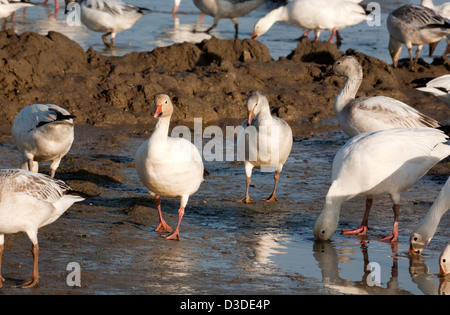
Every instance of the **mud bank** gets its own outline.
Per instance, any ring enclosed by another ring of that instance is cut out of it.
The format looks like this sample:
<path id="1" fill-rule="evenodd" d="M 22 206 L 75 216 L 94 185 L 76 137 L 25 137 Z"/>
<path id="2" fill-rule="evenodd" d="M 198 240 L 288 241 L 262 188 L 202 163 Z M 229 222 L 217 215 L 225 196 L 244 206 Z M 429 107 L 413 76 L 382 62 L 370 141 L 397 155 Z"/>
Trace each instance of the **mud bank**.
<path id="1" fill-rule="evenodd" d="M 446 58 L 435 59 L 432 65 L 421 62 L 416 72 L 409 71 L 406 64 L 396 70 L 379 60 L 352 50 L 340 52 L 334 44 L 304 40 L 287 56 L 273 61 L 266 46 L 255 40 L 206 40 L 198 44 L 184 43 L 156 49 L 150 52 L 131 53 L 121 57 L 106 57 L 91 49 L 85 51 L 76 43 L 56 32 L 49 32 L 46 37 L 29 31 L 18 36 L 11 30 L 0 33 L 0 86 L 3 92 L 0 96 L 2 106 L 0 114 L 2 124 L 10 124 L 20 109 L 32 103 L 54 103 L 64 107 L 77 116 L 77 122 L 96 125 L 137 124 L 154 122 L 149 113 L 154 95 L 160 93 L 167 93 L 173 97 L 176 108 L 173 120 L 180 122 L 192 122 L 194 117 L 202 117 L 204 122 L 215 122 L 225 119 L 242 119 L 245 115 L 245 100 L 250 91 L 261 90 L 269 99 L 273 114 L 296 123 L 306 128 L 314 129 L 323 124 L 330 124 L 330 118 L 334 117 L 332 104 L 343 83 L 343 78 L 323 78 L 322 73 L 339 57 L 344 54 L 354 55 L 360 60 L 364 68 L 364 81 L 357 96 L 382 95 L 396 98 L 442 121 L 449 118 L 449 108 L 433 97 L 413 89 L 431 79 L 450 71 L 450 61 Z"/>

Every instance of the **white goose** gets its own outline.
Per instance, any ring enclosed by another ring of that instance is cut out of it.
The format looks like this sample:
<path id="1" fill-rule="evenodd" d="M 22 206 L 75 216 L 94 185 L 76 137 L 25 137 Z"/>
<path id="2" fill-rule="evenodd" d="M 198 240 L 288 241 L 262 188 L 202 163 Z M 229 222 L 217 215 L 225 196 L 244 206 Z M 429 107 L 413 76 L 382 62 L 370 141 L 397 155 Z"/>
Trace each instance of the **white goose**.
<path id="1" fill-rule="evenodd" d="M 381 96 L 355 98 L 357 92 L 363 79 L 363 70 L 357 59 L 351 56 L 345 56 L 338 59 L 330 70 L 324 75 L 338 75 L 346 77 L 346 81 L 342 89 L 336 98 L 334 104 L 334 110 L 341 128 L 350 137 L 365 132 L 395 128 L 429 127 L 434 128 L 439 127 L 439 123 L 435 120 L 423 114 L 406 104 L 392 98 Z"/>
<path id="2" fill-rule="evenodd" d="M 29 288 L 34 286 L 39 282 L 38 263 L 39 249 L 37 236 L 39 228 L 52 223 L 60 217 L 73 203 L 84 200 L 81 196 L 70 194 L 71 188 L 62 181 L 53 179 L 43 174 L 34 173 L 29 171 L 17 169 L 0 170 L 0 270 L 1 268 L 1 260 L 4 248 L 4 234 L 23 232 L 27 234 L 33 245 L 31 249 L 33 256 L 33 266 L 32 279 L 24 284 L 22 288 Z M 0 288 L 4 280 L 0 273 Z"/>
<path id="3" fill-rule="evenodd" d="M 34 6 L 34 4 L 28 2 L 16 1 L 4 0 L 0 0 L 0 18 L 6 18 L 16 11 L 22 8 L 24 8 Z"/>
<path id="4" fill-rule="evenodd" d="M 443 250 L 441 253 L 439 258 L 440 270 L 439 274 L 442 276 L 448 276 L 450 273 L 450 242 Z"/>
<path id="5" fill-rule="evenodd" d="M 438 98 L 442 101 L 449 105 L 450 105 L 450 75 L 443 75 L 441 76 L 436 78 L 430 81 L 426 84 L 426 87 L 420 87 L 416 89 L 418 90 L 430 93 Z"/>
<path id="6" fill-rule="evenodd" d="M 261 19 L 255 24 L 253 33 L 251 37 L 254 39 L 266 33 L 272 26 L 276 22 L 283 21 L 308 30 L 303 36 L 307 36 L 312 29 L 315 33 L 314 41 L 317 41 L 320 35 L 323 30 L 332 30 L 332 34 L 328 41 L 331 42 L 338 30 L 353 25 L 357 24 L 368 19 L 364 9 L 356 1 L 334 0 L 294 0 L 285 5 L 273 10 Z"/>
<path id="7" fill-rule="evenodd" d="M 423 250 L 429 243 L 433 237 L 436 231 L 442 216 L 449 210 L 450 206 L 450 176 L 449 178 L 436 199 L 432 206 L 429 210 L 427 214 L 424 218 L 410 235 L 410 252 L 418 253 L 420 254 Z"/>
<path id="8" fill-rule="evenodd" d="M 397 67 L 403 44 L 407 47 L 410 60 L 410 67 L 414 69 L 423 46 L 424 45 L 437 42 L 449 35 L 450 35 L 450 22 L 431 9 L 423 6 L 415 5 L 405 5 L 398 8 L 389 14 L 387 21 L 387 27 L 390 35 L 389 46 L 389 51 L 393 61 L 394 68 Z M 412 47 L 414 44 L 417 48 L 414 61 L 412 55 Z"/>
<path id="9" fill-rule="evenodd" d="M 135 6 L 125 3 L 119 0 L 65 0 L 66 6 L 65 14 L 72 9 L 74 3 L 78 3 L 80 6 L 80 18 L 82 23 L 91 30 L 97 32 L 105 33 L 102 37 L 105 46 L 110 48 L 114 46 L 115 37 L 117 33 L 129 29 L 145 14 L 144 11 L 150 11 L 149 9 Z M 109 43 L 107 36 L 110 36 L 111 40 Z"/>
<path id="10" fill-rule="evenodd" d="M 50 168 L 50 176 L 53 178 L 62 158 L 67 154 L 70 149 L 74 139 L 74 131 L 73 116 L 66 110 L 56 105 L 50 104 L 33 104 L 22 109 L 16 117 L 12 127 L 12 137 L 14 142 L 22 156 L 22 164 L 20 168 L 38 172 L 38 162 L 52 161 Z"/>
<path id="11" fill-rule="evenodd" d="M 239 36 L 238 35 L 238 23 L 237 18 L 246 15 L 252 11 L 260 6 L 268 0 L 193 0 L 195 5 L 201 12 L 214 18 L 214 22 L 212 26 L 206 30 L 207 34 L 217 26 L 220 19 L 227 18 L 231 19 L 235 26 L 235 37 Z"/>
<path id="12" fill-rule="evenodd" d="M 288 124 L 280 118 L 272 116 L 267 98 L 261 92 L 253 92 L 247 99 L 248 118 L 243 123 L 237 137 L 238 151 L 238 157 L 240 161 L 244 161 L 245 172 L 246 176 L 246 193 L 244 198 L 240 202 L 248 203 L 252 201 L 249 195 L 249 188 L 253 167 L 264 171 L 271 171 L 275 170 L 274 181 L 274 188 L 272 194 L 265 201 L 277 201 L 276 194 L 277 183 L 279 179 L 279 175 L 291 151 L 293 142 L 292 130 Z"/>
<path id="13" fill-rule="evenodd" d="M 172 14 L 175 15 L 178 10 L 179 6 L 180 6 L 181 0 L 174 0 L 174 5 L 172 10 Z"/>
<path id="14" fill-rule="evenodd" d="M 139 177 L 142 182 L 148 189 L 151 195 L 155 197 L 155 202 L 157 206 L 160 221 L 156 231 L 167 232 L 172 232 L 171 234 L 163 235 L 167 239 L 180 240 L 179 229 L 180 225 L 189 196 L 195 193 L 198 189 L 203 180 L 203 173 L 204 169 L 202 159 L 198 150 L 191 142 L 181 138 L 174 138 L 168 137 L 170 119 L 173 112 L 173 106 L 169 96 L 161 94 L 155 97 L 155 106 L 154 117 L 158 119 L 155 129 L 151 137 L 140 146 L 135 155 L 135 166 Z M 180 198 L 180 207 L 178 211 L 178 222 L 174 231 L 166 223 L 162 217 L 160 196 Z"/>
<path id="15" fill-rule="evenodd" d="M 334 159 L 332 169 L 332 183 L 327 194 L 324 207 L 314 227 L 314 237 L 319 240 L 329 240 L 337 229 L 341 204 L 359 194 L 364 194 L 368 200 L 372 200 L 374 196 L 385 193 L 389 194 L 394 204 L 393 208 L 394 214 L 394 223 L 392 234 L 381 240 L 393 242 L 398 239 L 398 219 L 400 204 L 400 194 L 408 189 L 419 179 L 427 173 L 430 168 L 450 154 L 450 145 L 443 144 L 448 138 L 441 130 L 429 128 L 399 128 L 361 134 L 349 140 L 337 153 Z M 368 228 L 368 218 L 371 204 L 366 204 L 366 211 L 360 228 L 353 230 L 343 230 L 344 234 L 355 234 L 364 235 Z"/>

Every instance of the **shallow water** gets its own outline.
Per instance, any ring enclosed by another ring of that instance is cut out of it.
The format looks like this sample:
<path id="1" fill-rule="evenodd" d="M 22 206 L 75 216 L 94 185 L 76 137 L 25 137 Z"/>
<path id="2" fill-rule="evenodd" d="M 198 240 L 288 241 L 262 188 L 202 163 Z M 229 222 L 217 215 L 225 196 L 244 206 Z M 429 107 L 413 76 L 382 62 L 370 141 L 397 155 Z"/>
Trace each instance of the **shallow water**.
<path id="1" fill-rule="evenodd" d="M 131 29 L 121 32 L 116 38 L 116 48 L 112 51 L 104 48 L 100 33 L 96 33 L 83 26 L 68 26 L 63 7 L 55 13 L 53 1 L 47 6 L 40 5 L 27 10 L 25 14 L 20 10 L 15 18 L 14 26 L 19 33 L 26 31 L 35 31 L 43 35 L 52 30 L 60 32 L 79 43 L 85 49 L 91 47 L 108 55 L 115 55 L 119 56 L 134 51 L 150 51 L 159 46 L 165 46 L 186 41 L 193 42 L 199 42 L 212 36 L 199 32 L 193 33 L 192 29 L 205 30 L 213 23 L 212 17 L 206 16 L 201 25 L 197 25 L 199 12 L 191 0 L 182 1 L 176 17 L 172 17 L 173 0 L 129 0 L 128 3 L 138 6 L 148 8 L 153 11 L 140 19 Z M 391 63 L 387 47 L 389 36 L 386 26 L 386 20 L 388 13 L 402 4 L 398 1 L 386 0 L 375 1 L 380 4 L 381 14 L 381 26 L 370 26 L 365 22 L 342 30 L 341 34 L 344 39 L 340 49 L 344 51 L 351 48 Z M 305 31 L 287 23 L 278 22 L 265 34 L 258 39 L 268 47 L 272 57 L 276 59 L 283 56 L 287 56 L 299 44 L 296 40 Z M 240 32 L 239 39 L 250 38 L 255 22 L 270 10 L 269 5 L 264 5 L 245 16 L 238 19 Z M 234 39 L 234 24 L 228 19 L 223 19 L 211 34 L 220 39 Z M 436 57 L 445 51 L 445 43 L 440 43 L 435 52 Z M 327 40 L 331 33 L 324 30 L 321 36 L 320 40 Z M 406 0 L 401 3 L 419 4 L 420 0 Z M 401 58 L 408 58 L 405 47 L 402 52 Z M 427 63 L 431 61 L 423 51 L 422 56 Z M 446 0 L 433 0 L 436 5 L 443 3 Z M 365 0 L 366 5 L 371 1 Z M 60 5 L 65 5 L 61 0 Z"/>
<path id="2" fill-rule="evenodd" d="M 371 228 L 368 238 L 340 236 L 338 231 L 330 242 L 315 243 L 312 232 L 315 221 L 320 213 L 329 184 L 331 163 L 335 153 L 347 140 L 341 131 L 330 131 L 307 138 L 297 138 L 291 155 L 282 172 L 277 193 L 280 203 L 268 204 L 260 201 L 246 206 L 235 202 L 243 196 L 245 177 L 242 165 L 229 162 L 205 162 L 210 174 L 197 193 L 191 197 L 181 228 L 182 242 L 168 242 L 161 240 L 150 225 L 137 223 L 120 212 L 129 206 L 125 198 L 139 203 L 148 198 L 147 208 L 152 204 L 145 189 L 139 181 L 134 168 L 124 166 L 119 170 L 125 180 L 102 184 L 103 193 L 75 206 L 47 230 L 42 239 L 43 257 L 41 263 L 41 275 L 62 274 L 68 260 L 83 260 L 83 286 L 72 293 L 123 294 L 136 293 L 167 294 L 182 293 L 191 294 L 216 293 L 235 294 L 255 293 L 262 294 L 331 293 L 358 294 L 439 294 L 438 263 L 439 252 L 449 238 L 449 216 L 444 216 L 436 235 L 421 257 L 412 259 L 407 255 L 409 234 L 429 209 L 446 179 L 441 176 L 427 175 L 402 196 L 399 243 L 396 249 L 376 239 L 391 232 L 393 218 L 389 196 L 376 198 L 369 223 Z M 171 13 L 172 1 L 128 1 L 155 11 L 139 20 L 133 28 L 118 34 L 115 51 L 105 50 L 105 54 L 122 55 L 129 52 L 151 50 L 155 47 L 190 40 L 200 41 L 209 35 L 191 32 L 198 18 L 197 10 L 190 1 L 182 0 L 177 23 Z M 62 9 L 55 16 L 52 2 L 48 7 L 38 6 L 16 16 L 14 24 L 19 32 L 31 30 L 46 34 L 50 29 L 62 32 L 82 45 L 103 51 L 100 35 L 82 27 L 68 26 Z M 381 27 L 372 27 L 362 24 L 342 30 L 344 40 L 341 50 L 352 48 L 389 62 L 390 58 L 386 47 L 388 35 L 384 23 L 388 11 L 400 5 L 391 1 L 380 1 L 383 14 Z M 139 135 L 102 148 L 79 140 L 69 154 L 95 159 L 103 158 L 124 165 L 132 162 L 135 151 L 148 135 Z M 259 39 L 268 46 L 273 58 L 288 55 L 297 45 L 296 39 L 303 31 L 287 24 L 279 23 Z M 359 226 L 363 213 L 364 198 L 358 197 L 343 205 L 339 229 Z M 273 185 L 272 173 L 253 172 L 250 194 L 256 200 L 269 196 Z M 69 226 L 76 221 L 81 231 L 68 231 L 76 235 L 70 248 L 58 243 L 57 223 Z M 263 7 L 240 19 L 240 38 L 249 38 L 254 22 L 268 10 Z M 2 159 L 0 167 L 16 167 L 17 153 L 11 144 L 11 139 L 7 137 L 0 149 Z M 35 293 L 67 293 L 64 278 L 53 281 L 43 279 Z M 14 251 L 4 257 L 5 266 L 11 259 L 10 267 L 2 270 L 23 279 L 23 270 L 16 274 L 17 265 L 29 267 L 29 259 L 19 255 L 15 262 Z M 233 23 L 223 19 L 212 35 L 224 39 L 231 39 L 234 35 Z M 163 200 L 163 208 L 173 223 L 176 219 L 178 200 Z M 367 263 L 379 263 L 379 285 L 370 285 Z M 130 238 L 131 246 L 116 249 L 112 237 Z M 152 270 L 170 259 L 170 268 L 158 275 Z M 206 29 L 213 20 L 206 16 L 201 29 Z M 441 54 L 445 45 L 440 44 L 435 54 Z M 104 257 L 98 249 L 103 247 L 108 248 Z M 327 39 L 328 33 L 324 32 L 322 39 Z M 197 278 L 186 281 L 192 274 Z M 17 289 L 5 292 L 20 293 Z"/>

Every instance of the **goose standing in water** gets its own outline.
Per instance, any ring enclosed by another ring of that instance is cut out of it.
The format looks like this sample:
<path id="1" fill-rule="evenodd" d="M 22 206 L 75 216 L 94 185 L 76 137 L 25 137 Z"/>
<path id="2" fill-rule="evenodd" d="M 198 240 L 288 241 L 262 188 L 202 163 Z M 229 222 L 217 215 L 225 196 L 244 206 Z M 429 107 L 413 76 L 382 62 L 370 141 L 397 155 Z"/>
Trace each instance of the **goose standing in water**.
<path id="1" fill-rule="evenodd" d="M 324 75 L 335 75 L 343 76 L 347 79 L 343 87 L 334 102 L 334 110 L 341 128 L 350 138 L 361 133 L 394 128 L 402 128 L 425 127 L 436 128 L 440 126 L 437 121 L 423 114 L 406 104 L 392 98 L 381 96 L 355 98 L 363 79 L 363 70 L 357 59 L 351 56 L 343 56 L 336 61 L 331 69 Z"/>
<path id="2" fill-rule="evenodd" d="M 200 9 L 201 12 L 214 18 L 214 23 L 210 28 L 205 31 L 208 33 L 215 28 L 218 24 L 219 20 L 225 18 L 229 18 L 234 23 L 235 29 L 235 36 L 237 39 L 239 30 L 237 18 L 246 15 L 269 0 L 193 0 L 196 7 Z"/>
<path id="3" fill-rule="evenodd" d="M 65 13 L 67 14 L 71 8 L 70 4 L 77 3 L 80 5 L 80 18 L 82 23 L 91 30 L 96 32 L 105 33 L 102 37 L 102 39 L 106 47 L 111 48 L 114 46 L 115 37 L 117 33 L 131 28 L 141 17 L 145 15 L 145 11 L 150 11 L 149 9 L 135 6 L 125 3 L 119 0 L 65 0 L 66 4 L 66 8 Z M 107 36 L 110 36 L 110 42 L 108 41 Z"/>
<path id="4" fill-rule="evenodd" d="M 39 281 L 38 263 L 39 249 L 37 236 L 39 228 L 52 223 L 56 220 L 74 203 L 84 200 L 81 196 L 70 194 L 71 188 L 62 181 L 53 179 L 46 175 L 18 169 L 5 169 L 0 171 L 0 271 L 1 269 L 1 262 L 4 249 L 4 234 L 23 232 L 27 234 L 33 245 L 31 249 L 33 256 L 33 266 L 32 279 L 24 284 L 21 288 L 29 288 L 35 286 Z M 0 288 L 5 280 L 0 274 Z"/>
<path id="5" fill-rule="evenodd" d="M 247 99 L 248 118 L 243 123 L 237 138 L 239 160 L 244 161 L 245 172 L 246 176 L 246 190 L 245 197 L 240 202 L 248 203 L 252 201 L 249 195 L 249 188 L 251 180 L 251 176 L 253 168 L 269 171 L 275 170 L 274 181 L 274 188 L 272 193 L 265 201 L 277 201 L 276 195 L 276 191 L 279 175 L 291 151 L 293 143 L 292 131 L 289 125 L 282 119 L 271 115 L 269 104 L 267 99 L 261 92 L 254 92 Z"/>
<path id="6" fill-rule="evenodd" d="M 449 35 L 450 35 L 450 25 L 449 21 L 431 9 L 423 6 L 409 4 L 400 7 L 389 14 L 387 21 L 387 27 L 390 35 L 389 44 L 389 51 L 393 61 L 393 68 L 397 67 L 403 44 L 407 47 L 410 60 L 410 67 L 414 69 L 423 46 L 424 45 L 437 42 Z M 417 48 L 414 60 L 412 54 L 412 47 L 414 44 Z"/>
<path id="7" fill-rule="evenodd" d="M 150 194 L 155 197 L 155 202 L 158 210 L 159 218 L 159 224 L 155 231 L 162 232 L 169 232 L 169 234 L 163 236 L 167 239 L 180 240 L 179 229 L 184 212 L 189 196 L 195 193 L 199 188 L 203 180 L 203 176 L 204 168 L 201 156 L 198 150 L 191 142 L 181 138 L 173 138 L 168 136 L 170 121 L 173 110 L 173 105 L 168 95 L 161 94 L 155 97 L 155 103 L 154 117 L 158 119 L 155 129 L 151 137 L 140 146 L 137 151 L 135 157 L 135 165 L 137 173 L 141 181 L 148 189 Z M 162 217 L 160 196 L 180 198 L 180 207 L 178 211 L 178 221 L 175 231 L 171 229 Z"/>
<path id="8" fill-rule="evenodd" d="M 12 14 L 19 9 L 28 7 L 35 6 L 35 4 L 27 2 L 20 1 L 0 0 L 0 18 L 6 18 Z"/>
<path id="9" fill-rule="evenodd" d="M 410 248 L 409 252 L 412 252 L 420 254 L 423 250 L 429 243 L 433 237 L 436 231 L 440 221 L 442 217 L 450 208 L 450 178 L 449 178 L 439 194 L 437 198 L 429 210 L 427 214 L 424 218 L 410 235 Z"/>
<path id="10" fill-rule="evenodd" d="M 33 104 L 22 109 L 16 117 L 12 127 L 12 137 L 14 142 L 22 156 L 22 163 L 21 168 L 30 170 L 34 172 L 38 172 L 38 162 L 52 161 L 50 168 L 50 176 L 53 178 L 62 158 L 67 154 L 71 147 L 74 139 L 74 128 L 73 119 L 75 116 L 70 114 L 68 111 L 56 105 L 50 104 Z"/>
<path id="11" fill-rule="evenodd" d="M 429 128 L 399 128 L 360 134 L 350 139 L 337 153 L 334 159 L 332 169 L 332 183 L 327 194 L 323 210 L 315 224 L 314 231 L 315 238 L 319 240 L 329 240 L 337 229 L 341 205 L 346 201 L 360 194 L 364 194 L 368 200 L 372 200 L 374 196 L 385 193 L 389 194 L 393 203 L 394 223 L 391 235 L 381 240 L 392 242 L 396 241 L 398 237 L 398 220 L 400 205 L 400 194 L 410 188 L 436 164 L 450 154 L 450 145 L 443 144 L 449 139 L 441 130 Z M 351 235 L 352 234 L 365 235 L 368 228 L 368 221 L 370 205 L 366 205 L 366 210 L 360 228 L 343 230 L 343 234 Z"/>
<path id="12" fill-rule="evenodd" d="M 357 24 L 368 19 L 365 10 L 356 1 L 336 0 L 294 0 L 285 5 L 273 10 L 255 23 L 253 34 L 250 36 L 254 39 L 264 34 L 271 28 L 273 24 L 279 21 L 284 21 L 307 30 L 303 37 L 307 36 L 312 29 L 315 33 L 314 41 L 318 41 L 320 35 L 323 30 L 332 30 L 332 34 L 328 41 L 331 42 L 339 29 L 342 29 L 349 26 Z"/>

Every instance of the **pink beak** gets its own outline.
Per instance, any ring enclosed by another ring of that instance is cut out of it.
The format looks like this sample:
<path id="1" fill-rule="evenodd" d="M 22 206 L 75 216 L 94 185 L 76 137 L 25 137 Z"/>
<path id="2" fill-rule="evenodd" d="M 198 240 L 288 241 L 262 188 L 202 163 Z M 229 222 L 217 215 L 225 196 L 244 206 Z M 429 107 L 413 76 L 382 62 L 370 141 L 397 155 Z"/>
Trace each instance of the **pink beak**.
<path id="1" fill-rule="evenodd" d="M 332 67 L 331 69 L 324 73 L 323 76 L 331 76 L 335 75 L 335 73 Z"/>
<path id="2" fill-rule="evenodd" d="M 259 35 L 257 35 L 254 31 L 251 36 L 251 40 L 252 38 L 253 40 L 257 38 Z"/>
<path id="3" fill-rule="evenodd" d="M 164 106 L 161 105 L 156 105 L 156 109 L 154 114 L 154 118 L 160 117 L 163 113 L 162 107 Z"/>
<path id="4" fill-rule="evenodd" d="M 251 125 L 252 122 L 255 117 L 253 110 L 251 110 L 248 117 L 248 125 Z"/>

